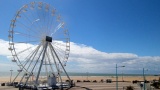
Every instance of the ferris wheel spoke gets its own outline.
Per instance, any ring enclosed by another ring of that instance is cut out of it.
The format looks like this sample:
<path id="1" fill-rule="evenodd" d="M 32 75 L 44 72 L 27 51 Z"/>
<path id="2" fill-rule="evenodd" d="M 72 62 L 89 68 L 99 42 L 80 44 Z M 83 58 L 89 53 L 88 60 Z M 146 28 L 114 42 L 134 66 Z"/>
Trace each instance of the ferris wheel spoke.
<path id="1" fill-rule="evenodd" d="M 55 40 L 60 39 L 65 39 L 69 37 L 67 36 L 62 36 L 60 37 L 59 35 L 64 35 L 62 34 L 58 34 L 58 35 L 54 35 L 53 37 Z"/>
<path id="2" fill-rule="evenodd" d="M 55 41 L 60 41 L 64 43 L 65 42 L 69 42 L 69 38 L 54 38 L 53 42 L 54 41 L 57 42 Z"/>
<path id="3" fill-rule="evenodd" d="M 36 27 L 34 23 L 39 21 L 41 19 L 36 19 L 33 21 L 31 21 L 24 13 L 25 20 L 29 22 L 29 25 L 27 25 L 31 27 L 32 26 L 35 28 L 37 28 L 38 26 L 38 29 L 40 25 L 37 26 Z M 36 29 L 30 29 L 29 27 L 29 30 L 31 30 L 35 32 L 36 33 L 43 33 L 41 31 L 37 31 Z M 29 15 L 32 15 L 31 17 L 35 17 L 33 15 L 32 13 Z"/>
<path id="4" fill-rule="evenodd" d="M 64 61 L 65 59 L 67 62 L 69 55 L 69 51 L 67 50 L 64 52 L 56 48 L 55 47 L 55 51 L 57 51 L 57 52 L 61 57 L 61 55 L 65 55 L 62 60 Z"/>
<path id="5" fill-rule="evenodd" d="M 25 18 L 22 18 L 27 22 L 25 23 L 32 24 L 31 19 L 30 21 L 29 17 L 26 16 L 25 13 L 22 13 L 21 16 Z M 29 15 L 30 17 L 30 14 L 28 14 Z M 31 17 L 32 17 L 33 16 L 31 16 Z"/>
<path id="6" fill-rule="evenodd" d="M 27 63 L 31 63 L 29 62 L 33 59 L 31 59 L 35 52 L 36 51 L 32 51 L 24 60 L 25 61 L 21 61 L 24 68 L 27 68 L 25 67 L 29 64 Z M 28 68 L 26 70 L 28 73 Z"/>
<path id="7" fill-rule="evenodd" d="M 30 18 L 30 19 L 24 14 L 23 14 L 25 18 L 26 21 L 29 21 L 27 22 L 31 25 L 29 26 L 33 25 L 34 27 L 33 23 L 34 25 L 34 23 L 39 21 L 39 19 L 34 19 L 34 21 L 31 20 L 35 17 L 33 15 L 30 11 L 30 14 L 28 15 L 32 15 L 29 17 L 33 17 L 32 19 Z M 36 27 L 37 26 L 35 26 L 35 27 Z"/>
<path id="8" fill-rule="evenodd" d="M 27 41 L 19 42 L 15 42 L 16 44 L 21 43 L 29 43 L 40 42 L 38 40 L 36 41 Z"/>
<path id="9" fill-rule="evenodd" d="M 25 37 L 29 37 L 38 38 L 39 40 L 40 37 L 27 34 L 21 32 L 15 31 L 14 32 L 15 35 L 20 35 Z"/>
<path id="10" fill-rule="evenodd" d="M 56 10 L 54 8 L 52 11 L 52 15 L 50 12 L 51 15 L 49 16 L 51 17 L 50 22 L 48 25 L 48 28 L 50 31 L 51 32 L 52 25 L 54 25 L 55 21 L 54 19 L 56 18 L 52 16 L 56 16 L 54 14 Z M 53 21 L 54 21 L 54 22 L 53 23 Z"/>
<path id="11" fill-rule="evenodd" d="M 62 51 L 63 52 L 64 52 L 66 51 L 62 49 L 58 46 L 54 44 L 54 48 L 55 46 L 57 50 L 58 49 Z"/>
<path id="12" fill-rule="evenodd" d="M 55 47 L 55 51 L 59 52 L 57 53 L 61 55 L 59 56 L 63 56 L 65 53 L 66 52 L 60 49 L 56 48 Z"/>
<path id="13" fill-rule="evenodd" d="M 48 27 L 50 32 L 50 33 L 54 33 L 52 31 L 54 30 L 52 28 L 56 27 L 55 26 L 56 20 L 55 22 L 55 17 L 51 16 L 52 17 L 51 22 L 50 22 Z"/>
<path id="14" fill-rule="evenodd" d="M 21 24 L 18 20 L 17 23 L 18 25 L 19 23 L 19 25 L 22 29 L 23 30 L 29 31 L 30 32 L 31 31 L 37 34 L 38 33 L 40 32 L 33 30 L 35 29 L 30 28 L 22 23 Z"/>
<path id="15" fill-rule="evenodd" d="M 32 21 L 31 25 L 35 26 L 33 27 L 38 27 L 38 28 L 42 25 L 39 25 L 40 19 L 40 18 L 35 16 L 32 12 L 30 12 L 33 17 L 34 20 Z M 40 31 L 38 30 L 40 29 L 36 29 L 37 31 L 38 32 L 42 34 L 44 32 Z"/>
<path id="16" fill-rule="evenodd" d="M 59 56 L 62 56 L 66 53 L 61 50 L 56 48 L 55 51 L 57 51 L 57 52 Z"/>
<path id="17" fill-rule="evenodd" d="M 31 25 L 27 25 L 31 27 L 32 25 L 35 29 L 37 27 L 34 25 L 33 24 L 38 21 L 37 19 L 33 21 L 31 21 L 24 13 L 24 17 L 26 21 L 29 21 L 27 22 Z M 35 33 L 39 33 L 39 32 L 33 29 L 31 30 L 35 32 Z M 24 26 L 26 27 L 24 24 L 19 21 L 19 23 L 20 23 Z M 39 26 L 38 25 L 38 27 L 39 27 Z M 30 29 L 29 28 L 29 30 L 30 30 Z"/>
<path id="18" fill-rule="evenodd" d="M 44 50 L 44 47 L 40 52 L 40 53 L 35 63 L 31 69 L 30 73 L 32 73 L 33 73 L 33 71 L 35 68 L 40 58 L 40 57 L 42 54 Z M 28 77 L 25 83 L 25 85 L 28 81 Z M 28 76 L 30 77 L 31 75 L 31 74 Z"/>
<path id="19" fill-rule="evenodd" d="M 31 14 L 32 14 L 34 18 L 34 22 L 33 20 L 32 25 L 34 25 L 34 26 L 39 28 L 35 30 L 39 31 L 42 35 L 43 32 L 38 29 L 43 29 L 39 27 L 41 27 L 41 25 L 39 23 L 41 20 L 39 16 L 38 16 L 40 14 L 37 15 L 38 17 L 34 16 L 36 15 L 33 15 L 32 11 Z"/>
<path id="20" fill-rule="evenodd" d="M 62 33 L 57 33 L 52 37 L 56 40 L 64 40 L 68 39 L 69 41 L 69 35 L 66 34 L 61 32 Z M 63 37 L 63 35 L 64 35 L 64 36 Z M 61 36 L 61 37 L 60 38 L 60 36 Z"/>
<path id="21" fill-rule="evenodd" d="M 49 34 L 50 32 L 49 28 L 49 24 L 50 18 L 49 11 L 45 11 L 48 13 L 47 16 L 48 14 L 47 19 L 47 23 L 46 28 Z"/>
<path id="22" fill-rule="evenodd" d="M 47 28 L 49 28 L 47 24 L 48 24 L 49 21 L 47 20 L 45 20 L 45 25 L 43 27 L 45 31 L 46 29 L 46 33 L 49 35 L 50 34 L 50 30 Z"/>
<path id="23" fill-rule="evenodd" d="M 59 23 L 53 31 L 53 33 L 51 33 L 51 37 L 52 36 L 64 25 L 64 22 L 60 23 Z"/>
<path id="24" fill-rule="evenodd" d="M 66 43 L 62 42 L 63 43 L 58 42 L 54 42 L 51 44 L 56 45 L 66 47 Z"/>
<path id="25" fill-rule="evenodd" d="M 26 30 L 30 31 L 31 29 L 29 27 L 17 20 L 17 25 L 21 27 L 22 29 L 23 27 L 25 31 Z"/>
<path id="26" fill-rule="evenodd" d="M 63 34 L 56 35 L 52 36 L 54 40 L 58 40 L 59 39 L 60 40 L 64 40 L 68 38 L 68 36 L 62 36 Z M 61 35 L 60 37 L 59 35 L 60 35 Z"/>
<path id="27" fill-rule="evenodd" d="M 35 10 L 37 11 L 37 15 L 40 20 L 39 23 L 41 23 L 42 25 L 39 26 L 40 32 L 41 30 L 43 34 L 45 32 L 43 28 L 43 24 L 42 23 L 45 23 L 41 20 L 43 20 L 43 17 L 39 16 L 41 15 L 40 12 L 42 10 Z M 39 12 L 38 13 L 38 11 L 39 11 Z"/>
<path id="28" fill-rule="evenodd" d="M 45 29 L 46 23 L 46 13 L 43 8 L 44 13 L 43 11 L 43 21 L 44 23 L 42 27 L 43 27 L 43 28 L 46 32 L 47 33 L 49 32 L 47 31 L 49 30 Z"/>
<path id="29" fill-rule="evenodd" d="M 30 53 L 30 57 L 29 58 L 25 58 L 27 59 L 24 65 L 25 67 L 27 64 L 28 62 L 29 64 L 27 68 L 27 72 L 29 68 L 34 60 L 35 57 L 38 52 L 38 51 L 40 47 L 40 44 L 37 48 L 36 47 L 34 51 Z M 29 63 L 29 61 L 30 61 L 30 62 Z"/>
<path id="30" fill-rule="evenodd" d="M 18 55 L 26 51 L 31 49 L 32 47 L 33 46 L 29 47 L 17 53 L 17 55 Z"/>
<path id="31" fill-rule="evenodd" d="M 16 63 L 20 69 L 21 71 L 22 69 L 21 65 L 20 67 L 19 65 L 20 65 L 18 61 L 16 61 Z"/>
<path id="32" fill-rule="evenodd" d="M 56 51 L 58 56 L 62 56 L 66 53 L 64 52 L 63 52 L 60 50 L 56 48 L 55 51 Z M 58 57 L 62 59 L 60 60 L 64 60 L 61 58 L 65 58 L 63 57 Z"/>
<path id="33" fill-rule="evenodd" d="M 21 70 L 24 69 L 27 72 L 29 71 L 25 67 L 27 65 L 25 63 L 27 63 L 30 60 L 31 57 L 29 57 L 30 55 L 32 55 L 32 52 L 24 60 L 26 60 L 26 61 L 23 62 L 23 61 L 21 62 L 19 61 L 19 58 L 18 60 L 20 64 L 19 65 L 21 65 Z M 33 53 L 39 46 L 37 48 L 35 48 L 35 50 L 33 50 Z M 28 57 L 29 57 L 29 58 Z M 28 59 L 27 58 L 28 58 Z M 26 59 L 27 59 L 27 60 Z"/>
<path id="34" fill-rule="evenodd" d="M 61 52 L 56 49 L 55 50 L 57 54 L 58 55 L 60 60 L 64 60 L 65 57 L 59 57 L 63 55 L 65 54 Z"/>

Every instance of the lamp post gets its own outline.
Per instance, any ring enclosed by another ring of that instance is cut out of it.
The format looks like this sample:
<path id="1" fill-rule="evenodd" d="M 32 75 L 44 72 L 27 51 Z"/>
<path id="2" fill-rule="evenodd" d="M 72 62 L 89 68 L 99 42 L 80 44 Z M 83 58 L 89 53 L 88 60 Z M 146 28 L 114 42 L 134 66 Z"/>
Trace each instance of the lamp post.
<path id="1" fill-rule="evenodd" d="M 144 85 L 144 90 L 146 90 L 145 81 L 146 83 L 145 74 L 145 69 L 143 67 L 143 73 Z M 148 72 L 148 69 L 147 70 Z"/>
<path id="2" fill-rule="evenodd" d="M 118 81 L 117 70 L 117 63 L 116 65 L 116 90 L 118 90 Z"/>
<path id="3" fill-rule="evenodd" d="M 144 67 L 143 69 L 143 73 L 144 85 L 144 90 L 145 90 L 145 78 L 144 71 Z"/>
<path id="4" fill-rule="evenodd" d="M 117 66 L 117 63 L 116 66 L 116 90 L 118 90 L 118 77 L 117 72 L 117 68 L 122 67 L 126 67 L 124 66 Z"/>
<path id="5" fill-rule="evenodd" d="M 88 72 L 86 72 L 87 76 L 87 82 L 88 80 Z"/>
<path id="6" fill-rule="evenodd" d="M 124 74 L 122 69 L 122 82 L 124 82 Z M 121 66 L 124 67 L 126 66 Z"/>
<path id="7" fill-rule="evenodd" d="M 12 72 L 13 70 L 12 69 L 10 70 L 11 74 L 10 79 L 10 84 L 11 82 L 12 76 Z"/>

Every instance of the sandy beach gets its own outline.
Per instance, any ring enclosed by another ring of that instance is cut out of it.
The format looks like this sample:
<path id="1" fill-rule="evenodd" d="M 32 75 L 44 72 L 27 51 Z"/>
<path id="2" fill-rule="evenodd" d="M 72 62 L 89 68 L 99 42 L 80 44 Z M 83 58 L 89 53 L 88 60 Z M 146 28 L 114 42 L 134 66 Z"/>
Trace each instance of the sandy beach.
<path id="1" fill-rule="evenodd" d="M 116 78 L 115 77 L 103 76 L 88 76 L 90 77 L 84 76 L 70 76 L 70 77 L 75 83 L 77 85 L 69 90 L 115 90 L 116 88 L 116 81 L 115 83 Z M 119 84 L 118 86 L 119 90 L 125 90 L 126 86 L 132 86 L 136 89 L 134 90 L 141 90 L 140 86 L 137 84 L 133 84 L 132 81 L 135 80 L 143 81 L 143 77 L 141 76 L 127 76 L 123 77 L 123 80 L 127 82 L 121 82 L 117 83 Z M 5 86 L 0 86 L 0 90 L 19 90 L 16 88 Z M 10 78 L 8 77 L 1 77 L 0 79 L 0 83 L 4 83 L 9 82 Z M 146 78 L 149 82 L 150 81 L 154 79 L 158 80 L 160 78 L 157 76 L 146 76 Z M 104 81 L 108 79 L 112 79 L 113 82 L 112 83 L 100 82 L 103 78 Z M 122 81 L 122 77 L 119 76 L 118 79 L 118 81 Z M 88 79 L 88 80 L 92 82 L 83 82 L 84 81 L 82 80 L 86 80 Z M 66 80 L 68 79 L 65 77 L 63 77 L 64 82 Z M 21 79 L 19 78 L 15 81 L 19 81 Z M 78 80 L 82 81 L 82 82 L 77 82 L 77 80 Z M 98 82 L 93 82 L 95 80 Z M 40 79 L 43 80 L 43 78 Z"/>
<path id="2" fill-rule="evenodd" d="M 77 80 L 84 81 L 82 80 L 87 80 L 94 81 L 92 80 L 101 81 L 103 78 L 104 82 L 106 79 L 111 79 L 112 81 L 116 81 L 116 77 L 110 76 L 87 76 L 89 77 L 85 76 L 70 76 L 71 80 L 73 80 L 75 83 Z M 125 81 L 132 82 L 134 80 L 144 81 L 143 80 L 143 76 L 123 76 L 123 80 Z M 155 80 L 153 79 L 159 80 L 159 76 L 145 76 L 146 80 L 148 81 Z M 9 82 L 10 81 L 10 77 L 0 77 L 0 83 L 7 82 Z M 118 81 L 122 81 L 122 76 L 119 76 L 118 79 Z M 67 80 L 67 77 L 63 76 L 62 77 L 62 78 L 64 81 Z M 17 83 L 21 78 L 19 76 L 16 80 Z M 39 78 L 42 79 L 43 81 L 43 78 Z M 12 78 L 13 80 L 13 77 Z"/>

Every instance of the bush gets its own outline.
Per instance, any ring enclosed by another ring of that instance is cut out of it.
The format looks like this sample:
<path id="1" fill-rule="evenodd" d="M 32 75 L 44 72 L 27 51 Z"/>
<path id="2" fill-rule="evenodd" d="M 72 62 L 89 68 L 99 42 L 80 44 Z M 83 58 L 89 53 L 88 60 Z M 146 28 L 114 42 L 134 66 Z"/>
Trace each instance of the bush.
<path id="1" fill-rule="evenodd" d="M 152 86 L 157 89 L 159 89 L 160 87 L 160 82 L 155 82 L 150 86 Z"/>
<path id="2" fill-rule="evenodd" d="M 94 80 L 92 81 L 96 83 L 98 81 Z"/>
<path id="3" fill-rule="evenodd" d="M 134 90 L 134 87 L 132 86 L 128 86 L 127 85 L 126 90 Z"/>
<path id="4" fill-rule="evenodd" d="M 77 82 L 81 82 L 81 80 L 77 80 Z"/>

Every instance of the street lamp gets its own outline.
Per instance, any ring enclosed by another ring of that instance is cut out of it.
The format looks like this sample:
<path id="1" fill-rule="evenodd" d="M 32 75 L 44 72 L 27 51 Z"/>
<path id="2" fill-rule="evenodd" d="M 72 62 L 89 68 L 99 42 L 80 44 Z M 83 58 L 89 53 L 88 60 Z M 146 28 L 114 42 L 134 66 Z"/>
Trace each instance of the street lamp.
<path id="1" fill-rule="evenodd" d="M 86 72 L 87 76 L 87 82 L 88 80 L 88 73 L 90 72 Z"/>
<path id="2" fill-rule="evenodd" d="M 146 87 L 145 86 L 146 79 L 145 78 L 145 72 L 144 71 L 145 71 L 143 67 L 143 74 L 144 84 L 144 90 L 145 90 Z M 149 69 L 145 70 L 148 71 L 148 70 Z"/>
<path id="3" fill-rule="evenodd" d="M 124 75 L 123 77 L 124 73 L 122 69 L 122 82 L 124 82 Z M 126 66 L 121 66 L 124 67 Z"/>
<path id="4" fill-rule="evenodd" d="M 116 66 L 116 90 L 118 90 L 118 77 L 117 72 L 117 68 L 122 67 L 126 67 L 124 66 L 117 66 L 117 63 Z"/>
<path id="5" fill-rule="evenodd" d="M 10 84 L 11 82 L 12 76 L 12 72 L 13 70 L 12 69 L 10 70 L 11 74 L 10 79 Z"/>

